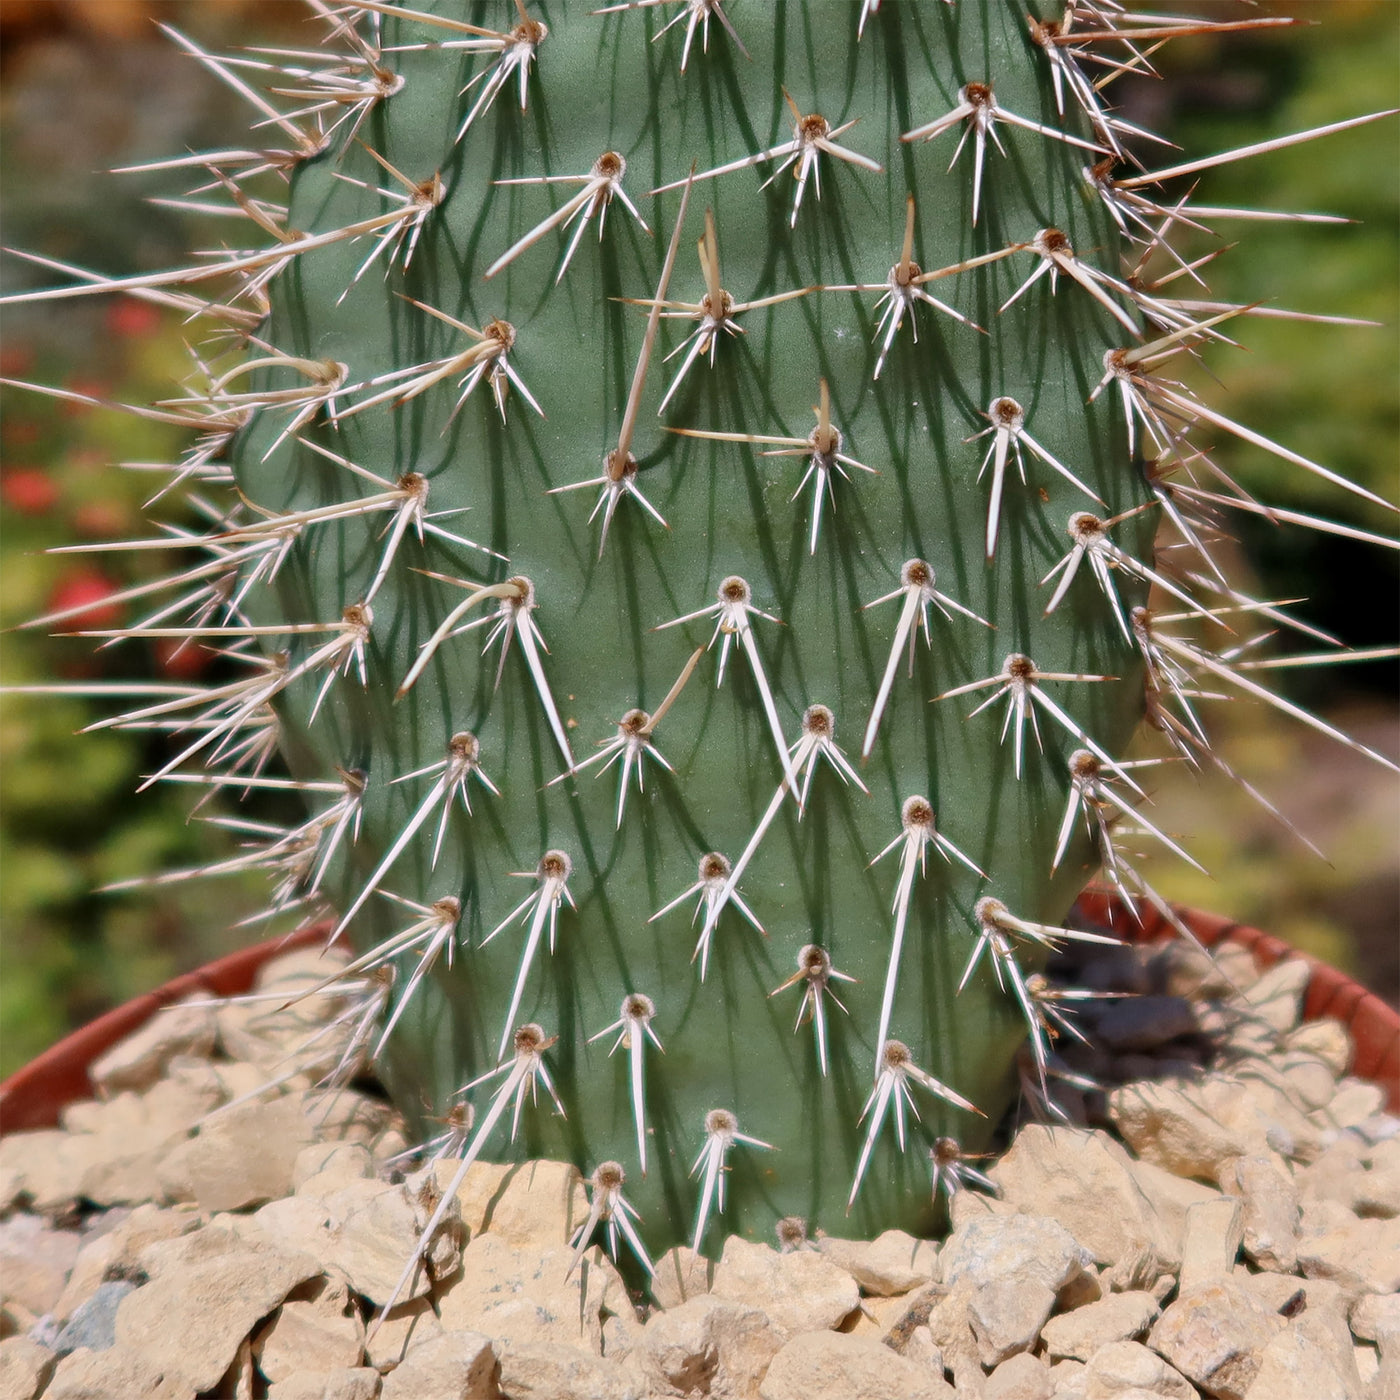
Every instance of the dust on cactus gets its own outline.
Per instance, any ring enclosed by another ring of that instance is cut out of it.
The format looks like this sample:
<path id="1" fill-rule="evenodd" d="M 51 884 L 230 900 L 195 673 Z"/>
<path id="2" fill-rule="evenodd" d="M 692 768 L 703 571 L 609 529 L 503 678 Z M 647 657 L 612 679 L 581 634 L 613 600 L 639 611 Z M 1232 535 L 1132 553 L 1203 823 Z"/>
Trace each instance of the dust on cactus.
<path id="1" fill-rule="evenodd" d="M 1139 870 L 1139 843 L 1191 858 L 1146 803 L 1154 763 L 1220 768 L 1204 718 L 1221 696 L 1263 699 L 1358 748 L 1254 679 L 1249 636 L 1291 621 L 1282 607 L 1233 592 L 1210 550 L 1230 510 L 1261 511 L 1208 456 L 1222 434 L 1379 501 L 1183 388 L 1181 368 L 1260 309 L 1204 301 L 1173 235 L 1249 220 L 1251 211 L 1192 206 L 1192 175 L 1254 150 L 1167 162 L 1111 101 L 1158 44 L 1194 33 L 1292 23 L 1259 16 L 1214 24 L 1080 2 L 1030 15 L 1009 0 L 727 7 L 718 0 L 572 6 L 309 0 L 322 47 L 218 59 L 171 35 L 257 107 L 261 147 L 176 160 L 256 226 L 252 246 L 159 275 L 80 281 L 11 300 L 118 292 L 189 309 L 214 338 L 196 386 L 160 408 L 199 434 L 172 476 L 214 509 L 190 565 L 125 597 L 150 609 L 119 635 L 201 639 L 237 659 L 236 680 L 140 697 L 115 723 L 170 723 L 179 742 L 155 781 L 199 774 L 225 794 L 290 781 L 307 796 L 308 817 L 240 860 L 267 869 L 285 921 L 331 918 L 358 954 L 336 981 L 347 1005 L 329 1086 L 374 1065 L 431 1151 L 471 1161 L 563 1156 L 593 1177 L 593 1211 L 579 1235 L 648 1256 L 683 1239 L 702 1251 L 725 1232 L 928 1230 L 963 1149 L 977 1150 L 1018 1087 L 1041 1097 L 1072 1019 L 1036 973 L 1076 894 L 1098 868 L 1130 904 L 1166 907 Z M 1144 721 L 1153 741 L 1123 757 Z"/>

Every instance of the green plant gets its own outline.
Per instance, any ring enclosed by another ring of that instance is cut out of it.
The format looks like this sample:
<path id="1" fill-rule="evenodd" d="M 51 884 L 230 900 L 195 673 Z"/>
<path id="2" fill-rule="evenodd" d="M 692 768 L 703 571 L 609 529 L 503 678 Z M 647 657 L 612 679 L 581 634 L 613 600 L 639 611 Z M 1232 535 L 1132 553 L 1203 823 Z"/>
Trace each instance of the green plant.
<path id="1" fill-rule="evenodd" d="M 1183 192 L 1123 167 L 1135 136 L 1087 77 L 1196 26 L 1086 5 L 1031 22 L 1017 3 L 790 5 L 733 17 L 715 0 L 585 11 L 442 3 L 427 11 L 358 0 L 331 13 L 325 53 L 204 62 L 233 82 L 251 65 L 302 102 L 296 119 L 255 98 L 287 149 L 211 156 L 211 183 L 273 241 L 172 272 L 24 295 L 121 290 L 189 305 L 247 342 L 248 359 L 215 361 L 172 411 L 204 434 L 175 470 L 212 505 L 205 561 L 172 575 L 160 612 L 121 629 L 219 641 L 243 667 L 240 680 L 138 705 L 123 722 L 174 721 L 182 737 L 160 777 L 203 765 L 218 788 L 257 787 L 277 747 L 313 812 L 245 857 L 277 877 L 274 909 L 311 918 L 329 904 L 361 955 L 336 982 L 361 1020 L 331 1077 L 353 1074 L 368 1052 L 416 1127 L 459 1105 L 441 1148 L 463 1157 L 561 1155 L 594 1172 L 594 1218 L 643 1248 L 711 1241 L 710 1224 L 762 1237 L 792 1217 L 833 1232 L 930 1225 L 929 1155 L 942 1133 L 977 1146 L 1012 1095 L 1017 1049 L 1030 1031 L 1029 1086 L 1041 1090 L 1065 1016 L 1033 973 L 1074 895 L 1097 864 L 1128 897 L 1157 902 L 1123 836 L 1177 843 L 1140 812 L 1141 770 L 1116 761 L 1145 713 L 1174 759 L 1211 764 L 1199 690 L 1262 691 L 1238 656 L 1242 624 L 1283 614 L 1232 593 L 1209 553 L 1220 491 L 1197 438 L 1225 430 L 1325 478 L 1328 471 L 1237 425 L 1173 382 L 1173 365 L 1252 311 L 1182 298 L 1169 238 Z M 287 209 L 252 190 L 290 174 Z M 1160 519 L 1178 535 L 1153 559 Z"/>

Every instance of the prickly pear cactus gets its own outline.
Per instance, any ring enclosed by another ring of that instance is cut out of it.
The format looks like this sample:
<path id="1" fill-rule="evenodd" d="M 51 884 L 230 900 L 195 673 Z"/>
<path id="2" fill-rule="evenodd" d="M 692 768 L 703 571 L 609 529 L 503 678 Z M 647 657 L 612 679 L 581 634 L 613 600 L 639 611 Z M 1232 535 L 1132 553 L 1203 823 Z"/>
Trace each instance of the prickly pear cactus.
<path id="1" fill-rule="evenodd" d="M 426 1140 L 451 1111 L 445 1149 L 469 1160 L 566 1157 L 594 1176 L 594 1217 L 645 1252 L 737 1231 L 765 1239 L 790 1217 L 837 1234 L 930 1226 L 948 1133 L 974 1149 L 1007 1104 L 1029 1028 L 1033 1083 L 1064 1020 L 1033 973 L 1073 898 L 1099 863 L 1127 897 L 1156 899 L 1110 836 L 1143 792 L 1119 757 L 1145 712 L 1182 758 L 1207 762 L 1191 678 L 1238 679 L 1161 613 L 1214 622 L 1202 513 L 1212 510 L 1189 430 L 1220 423 L 1163 369 L 1241 310 L 1175 300 L 1125 245 L 1164 245 L 1177 211 L 1124 156 L 1131 134 L 1092 81 L 1180 22 L 1134 25 L 1105 4 L 1029 19 L 1018 2 L 719 4 L 399 6 L 364 0 L 330 11 L 323 54 L 262 61 L 313 117 L 276 118 L 293 147 L 264 161 L 291 174 L 285 219 L 243 188 L 252 166 L 219 165 L 216 183 L 272 236 L 267 248 L 131 285 L 149 296 L 223 272 L 239 282 L 218 313 L 249 336 L 248 363 L 216 371 L 186 412 L 209 433 L 190 470 L 233 489 L 207 544 L 215 563 L 182 576 L 189 634 L 223 637 L 246 664 L 243 678 L 206 697 L 181 759 L 256 778 L 276 745 L 314 806 L 310 819 L 267 851 L 281 905 L 313 916 L 326 904 L 360 956 L 342 980 L 366 1015 L 336 1069 L 348 1075 L 367 1052 Z M 1164 574 L 1151 551 L 1163 515 L 1194 564 Z"/>

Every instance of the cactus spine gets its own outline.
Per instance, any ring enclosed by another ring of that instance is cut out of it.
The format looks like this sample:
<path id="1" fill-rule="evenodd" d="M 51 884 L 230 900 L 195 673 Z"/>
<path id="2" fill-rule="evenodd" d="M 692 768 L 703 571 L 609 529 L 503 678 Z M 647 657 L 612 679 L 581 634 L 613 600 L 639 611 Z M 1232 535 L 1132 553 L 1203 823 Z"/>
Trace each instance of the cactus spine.
<path id="1" fill-rule="evenodd" d="M 714 1241 L 713 1226 L 766 1238 L 788 1217 L 838 1233 L 930 1226 L 945 1134 L 974 1146 L 1007 1103 L 1027 1028 L 1042 1079 L 1054 1020 L 1028 977 L 1095 865 L 1137 898 L 1154 898 L 1113 843 L 1110 817 L 1176 847 L 1135 810 L 1141 785 L 1118 761 L 1145 710 L 1182 756 L 1206 762 L 1190 678 L 1239 679 L 1147 610 L 1148 587 L 1220 638 L 1190 426 L 1219 422 L 1170 381 L 1172 358 L 1206 341 L 1220 321 L 1121 271 L 1128 244 L 1170 234 L 1173 203 L 1122 165 L 1126 132 L 1091 82 L 1090 53 L 1122 57 L 1155 35 L 1102 4 L 1029 21 L 1019 3 L 654 6 L 396 5 L 359 0 L 333 14 L 311 89 L 344 92 L 295 135 L 286 221 L 269 220 L 234 170 L 219 178 L 276 242 L 219 264 L 260 317 L 247 365 L 212 375 L 189 413 L 216 436 L 190 460 L 227 503 L 208 545 L 231 566 L 184 585 L 245 659 L 246 678 L 207 698 L 180 761 L 251 772 L 275 742 L 322 806 L 268 853 L 283 904 L 306 918 L 331 906 L 392 1028 L 362 1044 L 426 1139 L 430 1116 L 470 1102 L 464 1160 L 564 1156 L 595 1175 L 595 1221 L 644 1251 Z M 1178 574 L 1153 561 L 1152 539 L 1166 514 L 1195 554 Z M 132 282 L 148 296 L 212 275 L 208 269 Z"/>

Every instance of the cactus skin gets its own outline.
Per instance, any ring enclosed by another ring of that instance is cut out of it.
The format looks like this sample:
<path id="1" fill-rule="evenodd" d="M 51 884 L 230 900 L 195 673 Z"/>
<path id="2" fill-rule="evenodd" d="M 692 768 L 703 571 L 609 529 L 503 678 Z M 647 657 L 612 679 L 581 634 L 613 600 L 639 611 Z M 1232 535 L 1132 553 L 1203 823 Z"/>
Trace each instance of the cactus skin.
<path id="1" fill-rule="evenodd" d="M 452 895 L 466 908 L 453 968 L 436 967 L 397 1024 L 384 1073 L 404 1109 L 443 1112 L 460 1086 L 493 1070 L 527 930 L 518 919 L 483 947 L 482 941 L 535 886 L 519 877 L 555 848 L 573 861 L 554 949 L 536 952 L 519 1014 L 558 1038 L 545 1057 L 567 1118 L 540 1096 L 511 1144 L 504 1122 L 483 1150 L 491 1158 L 621 1159 L 644 1239 L 658 1249 L 692 1234 L 700 1185 L 688 1177 L 711 1108 L 774 1149 L 730 1151 L 723 1230 L 769 1239 L 782 1216 L 843 1234 L 932 1224 L 928 1145 L 946 1129 L 975 1146 L 1006 1104 L 1025 1021 L 986 961 L 961 996 L 955 988 L 975 943 L 974 901 L 991 892 L 1024 918 L 1058 920 L 1087 876 L 1087 849 L 1049 876 L 1071 738 L 1046 720 L 1017 780 L 999 709 L 967 718 L 982 695 L 928 704 L 942 690 L 994 675 L 1010 652 L 1028 653 L 1042 669 L 1120 676 L 1121 685 L 1052 685 L 1056 698 L 1112 753 L 1138 720 L 1140 666 L 1091 582 L 1048 619 L 1038 582 L 1065 552 L 1065 518 L 1094 502 L 1032 458 L 1028 489 L 1009 472 L 995 560 L 984 557 L 988 483 L 977 479 L 990 401 L 1008 394 L 1027 408 L 1027 428 L 1118 512 L 1147 498 L 1113 402 L 1085 403 L 1123 329 L 1066 278 L 996 311 L 1037 264 L 1029 252 L 930 285 L 987 334 L 919 305 L 917 345 L 905 324 L 874 381 L 876 294 L 821 291 L 742 316 L 743 337 L 722 336 L 713 368 L 701 357 L 660 419 L 655 410 L 678 362 L 653 355 L 634 443 L 639 485 L 670 529 L 623 497 L 600 555 L 596 489 L 547 496 L 547 490 L 594 477 L 617 439 L 647 315 L 619 298 L 652 298 L 682 196 L 646 190 L 781 143 L 792 131 L 783 95 L 849 129 L 838 140 L 886 167 L 880 175 L 825 156 L 792 227 L 792 172 L 761 188 L 774 162 L 694 182 L 668 297 L 694 303 L 705 289 L 694 246 L 713 208 L 724 288 L 746 300 L 809 286 L 884 282 L 900 253 L 908 193 L 917 205 L 916 261 L 930 271 L 1058 227 L 1101 267 L 1117 266 L 1115 229 L 1082 191 L 1083 150 L 1002 126 L 1007 158 L 990 151 L 975 229 L 968 157 L 945 173 L 957 131 L 927 147 L 898 136 L 953 107 L 961 84 L 990 78 L 1009 109 L 1054 124 L 1050 79 L 1017 3 L 983 5 L 883 7 L 856 44 L 853 6 L 791 3 L 735 15 L 749 59 L 718 26 L 679 72 L 683 25 L 655 43 L 663 13 L 648 8 L 605 17 L 551 5 L 523 113 L 512 83 L 457 144 L 464 81 L 487 68 L 439 51 L 393 56 L 404 87 L 370 116 L 361 137 L 415 182 L 440 170 L 448 194 L 426 222 L 410 268 L 355 277 L 367 240 L 307 252 L 273 282 L 266 340 L 288 354 L 346 362 L 356 382 L 447 354 L 461 338 L 401 299 L 408 295 L 479 327 L 499 317 L 517 330 L 511 362 L 542 406 L 544 421 L 511 389 L 503 423 L 484 384 L 455 417 L 456 376 L 416 398 L 302 432 L 383 476 L 426 475 L 432 511 L 471 509 L 443 523 L 510 559 L 406 540 L 373 603 L 368 687 L 340 678 L 313 725 L 306 720 L 319 675 L 283 693 L 287 748 L 298 776 L 326 778 L 337 764 L 367 773 L 364 828 L 341 881 L 342 907 L 362 887 L 433 781 L 390 782 L 440 760 L 454 731 L 472 731 L 497 796 L 475 785 L 431 869 L 435 812 L 382 882 L 421 904 Z M 824 703 L 869 795 L 823 764 L 802 820 L 790 800 L 772 823 L 739 888 L 768 937 L 727 909 L 700 981 L 689 901 L 653 923 L 652 915 L 692 883 L 704 852 L 739 857 L 783 777 L 751 671 L 738 645 L 716 690 L 716 644 L 653 736 L 673 773 L 650 761 L 616 828 L 617 766 L 550 785 L 565 766 L 522 656 L 481 655 L 481 630 L 445 643 L 405 698 L 394 697 L 421 644 L 464 594 L 413 569 L 490 582 L 525 575 L 534 585 L 548 681 L 581 763 L 634 706 L 654 710 L 715 620 L 652 630 L 714 602 L 721 579 L 739 574 L 753 587 L 754 634 L 789 743 L 809 703 Z M 992 879 L 931 855 L 915 889 L 891 1028 L 922 1067 L 978 1105 L 982 1122 L 912 1087 L 920 1116 L 902 1153 L 888 1117 L 848 1218 L 890 948 L 898 853 L 869 864 L 900 832 L 901 803 L 927 794 L 941 830 Z M 378 566 L 381 516 L 326 528 L 280 573 L 276 598 L 255 601 L 256 620 L 326 621 L 363 596 Z M 233 459 L 240 490 L 261 509 L 287 513 L 355 498 L 361 485 L 289 439 L 265 457 L 286 419 L 268 412 L 242 437 Z M 587 172 L 603 151 L 618 151 L 649 234 L 614 200 L 601 243 L 590 228 L 555 286 L 563 235 L 551 232 L 488 281 L 483 270 L 576 189 L 492 181 Z M 828 380 L 845 450 L 880 474 L 837 481 L 810 553 L 811 481 L 791 503 L 807 460 L 664 432 L 666 427 L 806 437 L 820 378 Z M 940 589 L 996 626 L 932 612 L 933 644 L 900 664 L 870 761 L 858 754 L 899 616 L 898 601 L 865 612 L 915 556 L 933 563 Z M 313 234 L 381 214 L 387 202 L 336 176 L 388 184 L 363 150 L 350 146 L 302 165 L 292 186 L 290 227 Z M 649 995 L 664 1055 L 647 1054 L 648 1174 L 639 1172 L 625 1047 L 609 1058 L 623 995 Z M 802 987 L 771 996 L 812 942 L 857 982 L 833 984 L 850 1015 L 825 1002 L 832 1073 L 821 1076 L 811 1028 L 793 1033 Z M 351 921 L 356 946 L 369 948 L 406 924 L 400 907 L 374 896 Z M 384 46 L 439 36 L 419 22 L 385 20 Z M 658 346 L 669 353 L 695 325 L 679 320 Z M 478 1123 L 499 1080 L 474 1090 Z"/>

